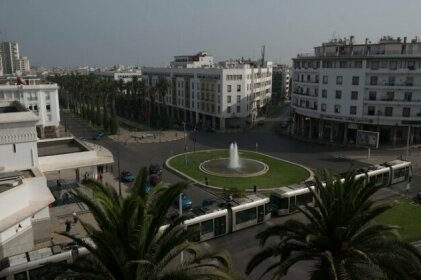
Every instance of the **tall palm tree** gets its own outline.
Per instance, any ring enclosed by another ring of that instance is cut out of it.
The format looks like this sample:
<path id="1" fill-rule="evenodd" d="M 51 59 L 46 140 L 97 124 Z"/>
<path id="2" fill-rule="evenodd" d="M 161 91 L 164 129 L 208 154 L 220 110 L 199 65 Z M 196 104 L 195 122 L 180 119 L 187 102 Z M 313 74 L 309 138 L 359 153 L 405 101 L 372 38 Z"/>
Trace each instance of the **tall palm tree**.
<path id="1" fill-rule="evenodd" d="M 132 191 L 127 198 L 119 197 L 114 188 L 91 180 L 85 183 L 93 190 L 94 196 L 93 200 L 80 191 L 75 190 L 74 195 L 87 205 L 95 219 L 97 228 L 81 220 L 82 225 L 95 245 L 91 245 L 77 237 L 62 233 L 81 245 L 85 246 L 91 254 L 78 257 L 72 266 L 63 265 L 66 269 L 62 277 L 75 277 L 75 279 L 140 279 L 144 280 L 173 279 L 233 279 L 229 255 L 223 251 L 203 253 L 198 249 L 196 244 L 190 243 L 188 239 L 192 233 L 185 230 L 181 218 L 171 222 L 166 217 L 169 209 L 182 190 L 186 187 L 186 183 L 180 183 L 169 186 L 162 184 L 154 187 L 149 193 L 145 193 L 145 185 L 147 181 L 146 168 L 143 168 L 139 174 Z M 180 255 L 184 251 L 184 262 L 180 264 Z M 168 227 L 161 227 L 167 222 Z"/>
<path id="2" fill-rule="evenodd" d="M 315 207 L 308 205 L 300 208 L 300 212 L 308 219 L 307 223 L 291 219 L 281 225 L 272 226 L 257 235 L 263 247 L 270 238 L 276 238 L 277 242 L 273 245 L 268 246 L 252 258 L 247 266 L 246 273 L 250 274 L 254 268 L 270 258 L 276 258 L 276 263 L 268 267 L 261 277 L 270 272 L 274 273 L 272 279 L 279 279 L 286 275 L 289 268 L 298 262 L 305 260 L 313 262 L 313 271 L 311 271 L 311 279 L 421 279 L 421 256 L 413 246 L 401 240 L 396 226 L 378 224 L 372 221 L 381 214 L 393 206 L 389 203 L 378 203 L 373 199 L 373 195 L 385 186 L 377 186 L 373 183 L 365 184 L 363 178 L 355 179 L 355 172 L 349 172 L 344 181 L 333 177 L 330 172 L 324 171 L 316 177 L 316 190 L 311 192 L 315 199 Z"/>

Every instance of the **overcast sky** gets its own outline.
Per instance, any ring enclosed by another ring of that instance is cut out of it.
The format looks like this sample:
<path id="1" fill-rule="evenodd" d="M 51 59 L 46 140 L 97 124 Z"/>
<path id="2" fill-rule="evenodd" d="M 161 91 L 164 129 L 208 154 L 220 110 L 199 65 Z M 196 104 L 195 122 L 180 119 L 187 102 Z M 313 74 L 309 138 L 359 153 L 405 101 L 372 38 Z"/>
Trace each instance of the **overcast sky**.
<path id="1" fill-rule="evenodd" d="M 416 37 L 421 35 L 421 1 L 416 0 L 217 0 L 46 0 L 0 0 L 0 30 L 3 34 L 7 33 L 7 40 L 19 42 L 21 54 L 28 56 L 32 65 L 59 66 L 78 66 L 89 65 L 104 66 L 117 64 L 132 65 L 167 65 L 174 55 L 193 54 L 200 50 L 206 50 L 218 60 L 243 57 L 257 58 L 260 54 L 261 45 L 266 45 L 266 55 L 269 60 L 291 64 L 291 58 L 302 52 L 313 52 L 313 47 L 333 37 L 348 37 L 353 34 L 358 42 L 363 42 L 367 36 L 374 42 L 384 35 Z"/>

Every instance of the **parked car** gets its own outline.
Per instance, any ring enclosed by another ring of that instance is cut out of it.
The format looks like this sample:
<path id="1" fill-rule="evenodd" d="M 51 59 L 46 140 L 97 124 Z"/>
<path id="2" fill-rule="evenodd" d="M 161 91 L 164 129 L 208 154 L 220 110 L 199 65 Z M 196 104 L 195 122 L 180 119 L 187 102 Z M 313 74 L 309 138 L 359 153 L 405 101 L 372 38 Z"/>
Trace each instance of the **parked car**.
<path id="1" fill-rule="evenodd" d="M 182 194 L 182 202 L 181 200 L 182 205 L 182 209 L 185 210 L 190 210 L 192 207 L 192 203 L 191 199 L 187 196 L 188 195 Z M 174 204 L 174 205 L 178 210 L 179 208 L 179 199 L 177 198 Z"/>
<path id="2" fill-rule="evenodd" d="M 211 198 L 206 198 L 208 199 L 203 199 L 202 202 L 202 207 L 205 207 L 216 204 L 217 202 L 216 200 Z"/>
<path id="3" fill-rule="evenodd" d="M 95 133 L 97 134 L 92 138 L 95 140 L 99 140 L 106 135 L 105 134 L 105 133 L 101 131 L 99 131 Z"/>
<path id="4" fill-rule="evenodd" d="M 121 181 L 124 182 L 133 182 L 135 179 L 132 173 L 128 171 L 122 171 L 120 177 Z"/>
<path id="5" fill-rule="evenodd" d="M 149 167 L 149 173 L 150 175 L 154 174 L 156 175 L 160 175 L 162 174 L 162 170 L 160 165 L 156 164 L 151 164 Z"/>
<path id="6" fill-rule="evenodd" d="M 151 175 L 149 179 L 150 182 L 149 182 L 152 187 L 153 187 L 159 184 L 161 181 L 160 177 L 156 175 Z"/>

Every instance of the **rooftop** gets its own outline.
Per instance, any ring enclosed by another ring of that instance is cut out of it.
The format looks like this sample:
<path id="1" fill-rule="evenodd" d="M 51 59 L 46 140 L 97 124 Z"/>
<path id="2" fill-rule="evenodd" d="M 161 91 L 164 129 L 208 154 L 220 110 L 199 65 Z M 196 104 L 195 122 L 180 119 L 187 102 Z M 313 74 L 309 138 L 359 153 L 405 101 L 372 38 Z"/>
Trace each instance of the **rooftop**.
<path id="1" fill-rule="evenodd" d="M 0 101 L 0 124 L 3 123 L 28 122 L 31 121 L 37 122 L 39 118 L 33 113 L 27 109 L 20 103 L 17 101 Z"/>
<path id="2" fill-rule="evenodd" d="M 90 150 L 80 142 L 73 138 L 64 138 L 62 139 L 37 142 L 38 150 L 38 154 L 40 157 L 44 156 L 48 156 L 66 154 L 88 151 Z"/>

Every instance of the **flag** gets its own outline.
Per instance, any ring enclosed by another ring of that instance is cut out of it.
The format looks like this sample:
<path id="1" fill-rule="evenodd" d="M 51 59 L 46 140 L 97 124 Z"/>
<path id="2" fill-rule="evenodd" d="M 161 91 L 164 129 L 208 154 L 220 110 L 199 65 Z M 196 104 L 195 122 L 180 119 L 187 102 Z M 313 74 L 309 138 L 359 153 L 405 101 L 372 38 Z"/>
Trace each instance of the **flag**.
<path id="1" fill-rule="evenodd" d="M 20 77 L 17 77 L 17 85 L 27 85 L 27 81 Z"/>

